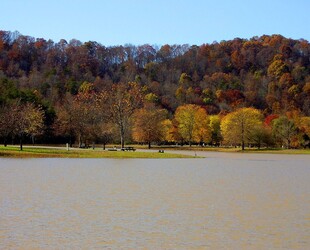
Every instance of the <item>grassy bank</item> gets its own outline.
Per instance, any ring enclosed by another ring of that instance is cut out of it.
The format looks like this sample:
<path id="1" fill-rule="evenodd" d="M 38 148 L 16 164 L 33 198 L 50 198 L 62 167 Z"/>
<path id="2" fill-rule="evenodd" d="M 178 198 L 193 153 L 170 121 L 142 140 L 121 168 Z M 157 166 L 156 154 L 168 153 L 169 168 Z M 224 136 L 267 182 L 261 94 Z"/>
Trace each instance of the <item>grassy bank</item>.
<path id="1" fill-rule="evenodd" d="M 175 150 L 202 151 L 224 152 L 233 153 L 256 153 L 279 154 L 310 154 L 310 149 L 260 149 L 248 148 L 243 151 L 239 148 L 232 148 L 198 147 L 197 146 L 189 147 L 185 146 L 181 147 L 152 147 L 157 151 L 147 151 L 145 147 L 137 145 L 138 150 L 134 152 L 120 151 L 111 151 L 103 150 L 99 148 L 94 149 L 83 149 L 71 148 L 68 152 L 65 148 L 39 147 L 24 147 L 23 151 L 19 151 L 19 147 L 13 146 L 3 147 L 5 146 L 0 146 L 0 157 L 25 158 L 125 158 L 173 158 L 190 158 L 194 156 L 180 154 L 168 153 L 158 153 L 158 149 Z"/>
<path id="2" fill-rule="evenodd" d="M 310 156 L 310 150 L 308 149 L 246 149 L 246 150 L 242 152 L 247 153 L 261 153 L 278 154 L 309 154 Z M 243 151 L 239 149 L 240 153 L 241 152 Z"/>
<path id="3" fill-rule="evenodd" d="M 310 156 L 310 149 L 293 149 L 265 148 L 260 149 L 254 148 L 247 148 L 243 151 L 238 146 L 237 148 L 231 147 L 207 147 L 191 146 L 193 147 L 185 146 L 180 146 L 178 147 L 161 147 L 161 148 L 169 150 L 177 150 L 198 151 L 204 151 L 217 152 L 238 153 L 255 153 L 286 154 L 309 154 Z M 159 148 L 153 147 L 157 149 Z"/>
<path id="4" fill-rule="evenodd" d="M 7 146 L 9 147 L 0 146 L 0 157 L 25 158 L 190 158 L 190 156 L 183 155 L 179 154 L 163 153 L 153 152 L 141 152 L 137 151 L 133 152 L 115 151 L 106 151 L 98 149 L 94 150 L 90 149 L 71 149 L 68 151 L 64 149 L 49 148 L 39 147 L 24 147 L 22 152 L 18 147 Z"/>

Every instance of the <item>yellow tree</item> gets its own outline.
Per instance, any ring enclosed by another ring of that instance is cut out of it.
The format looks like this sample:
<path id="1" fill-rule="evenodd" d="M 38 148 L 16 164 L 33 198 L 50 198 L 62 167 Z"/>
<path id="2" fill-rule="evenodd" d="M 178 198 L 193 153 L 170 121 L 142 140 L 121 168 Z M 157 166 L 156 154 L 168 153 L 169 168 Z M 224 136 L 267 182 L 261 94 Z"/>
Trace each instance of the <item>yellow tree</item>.
<path id="1" fill-rule="evenodd" d="M 260 110 L 252 108 L 242 108 L 230 113 L 223 118 L 221 125 L 221 129 L 223 137 L 225 142 L 230 143 L 240 143 L 242 146 L 242 150 L 244 150 L 246 142 L 250 142 L 258 129 L 262 126 L 262 120 L 263 116 Z"/>
<path id="2" fill-rule="evenodd" d="M 288 71 L 288 67 L 283 60 L 283 57 L 279 54 L 275 56 L 272 62 L 269 66 L 268 69 L 268 76 L 270 77 L 279 80 L 282 75 Z"/>
<path id="3" fill-rule="evenodd" d="M 178 130 L 178 124 L 176 120 L 174 119 L 172 120 L 168 119 L 167 119 L 162 122 L 163 134 L 164 135 L 163 139 L 167 142 L 178 142 L 182 140 L 182 136 L 180 134 Z"/>
<path id="4" fill-rule="evenodd" d="M 210 116 L 209 117 L 209 124 L 211 131 L 211 140 L 213 145 L 219 146 L 223 138 L 222 138 L 220 126 L 221 122 L 221 119 L 219 115 L 212 115 Z"/>
<path id="5" fill-rule="evenodd" d="M 209 140 L 211 136 L 206 112 L 203 108 L 197 105 L 189 104 L 183 105 L 178 107 L 175 114 L 175 119 L 178 124 L 178 131 L 182 138 L 189 142 L 190 147 L 193 141 L 200 142 Z"/>
<path id="6" fill-rule="evenodd" d="M 164 119 L 166 120 L 162 121 L 161 126 L 162 124 L 163 134 L 163 140 L 167 142 L 174 142 L 175 140 L 174 135 L 175 127 L 170 119 Z"/>
<path id="7" fill-rule="evenodd" d="M 166 116 L 166 110 L 156 108 L 154 105 L 149 105 L 141 109 L 136 110 L 133 116 L 133 126 L 132 135 L 134 140 L 138 142 L 147 142 L 150 149 L 152 142 L 160 141 L 164 138 L 164 133 L 162 123 Z"/>
<path id="8" fill-rule="evenodd" d="M 194 120 L 195 121 L 194 126 L 193 139 L 195 142 L 199 142 L 202 146 L 202 143 L 211 141 L 211 130 L 209 124 L 210 123 L 209 118 L 207 115 L 206 110 L 201 107 L 199 107 L 195 113 Z"/>
<path id="9" fill-rule="evenodd" d="M 13 104 L 13 109 L 10 111 L 12 111 L 14 122 L 15 120 L 13 135 L 15 135 L 19 136 L 20 142 L 20 150 L 23 150 L 23 140 L 24 136 L 28 135 L 29 136 L 33 136 L 41 134 L 43 132 L 44 124 L 44 113 L 43 109 L 39 106 L 36 106 L 32 103 L 22 103 L 18 102 L 18 103 Z"/>
<path id="10" fill-rule="evenodd" d="M 274 135 L 282 144 L 285 143 L 287 148 L 290 148 L 292 140 L 297 133 L 297 129 L 295 124 L 293 120 L 288 118 L 287 116 L 281 116 L 278 118 L 273 120 L 272 125 L 272 131 Z"/>
<path id="11" fill-rule="evenodd" d="M 299 126 L 300 130 L 304 133 L 310 138 L 310 118 L 309 116 L 307 117 L 301 117 Z"/>

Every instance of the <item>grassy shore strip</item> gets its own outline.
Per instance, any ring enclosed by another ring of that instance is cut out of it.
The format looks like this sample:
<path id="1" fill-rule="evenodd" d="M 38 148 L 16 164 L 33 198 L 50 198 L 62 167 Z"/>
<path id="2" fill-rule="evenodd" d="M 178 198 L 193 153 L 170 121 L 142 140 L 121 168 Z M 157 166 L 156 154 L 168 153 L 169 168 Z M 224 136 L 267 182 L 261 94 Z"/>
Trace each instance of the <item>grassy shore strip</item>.
<path id="1" fill-rule="evenodd" d="M 189 151 L 204 151 L 208 152 L 208 151 L 213 152 L 217 152 L 238 153 L 256 153 L 277 154 L 309 154 L 310 156 L 310 149 L 280 149 L 274 148 L 276 149 L 266 148 L 259 149 L 255 148 L 247 148 L 243 151 L 239 148 L 235 148 L 229 147 L 231 148 L 219 147 L 198 147 L 194 146 L 192 147 L 185 146 L 181 147 L 165 147 L 167 148 L 162 147 L 162 149 L 183 151 L 181 150 Z"/>
<path id="2" fill-rule="evenodd" d="M 150 152 L 141 152 L 137 151 L 133 152 L 115 151 L 91 150 L 93 149 L 78 150 L 72 149 L 68 151 L 63 149 L 37 148 L 30 148 L 24 147 L 23 151 L 21 151 L 16 147 L 6 147 L 0 146 L 0 157 L 25 158 L 119 158 L 123 159 L 130 158 L 150 158 L 154 159 L 161 158 L 193 158 L 187 155 L 166 153 Z"/>

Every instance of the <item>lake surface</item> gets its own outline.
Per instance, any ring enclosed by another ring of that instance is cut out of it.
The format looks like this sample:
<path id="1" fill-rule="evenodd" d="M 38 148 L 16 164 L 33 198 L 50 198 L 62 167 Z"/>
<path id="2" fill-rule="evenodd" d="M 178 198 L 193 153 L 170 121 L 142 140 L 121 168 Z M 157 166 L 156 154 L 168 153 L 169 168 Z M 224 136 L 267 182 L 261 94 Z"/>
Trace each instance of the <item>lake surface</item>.
<path id="1" fill-rule="evenodd" d="M 204 153 L 196 153 L 208 157 L 203 159 L 132 159 L 128 160 L 102 159 L 0 159 L 0 249 L 310 249 L 310 156 L 288 155 Z"/>

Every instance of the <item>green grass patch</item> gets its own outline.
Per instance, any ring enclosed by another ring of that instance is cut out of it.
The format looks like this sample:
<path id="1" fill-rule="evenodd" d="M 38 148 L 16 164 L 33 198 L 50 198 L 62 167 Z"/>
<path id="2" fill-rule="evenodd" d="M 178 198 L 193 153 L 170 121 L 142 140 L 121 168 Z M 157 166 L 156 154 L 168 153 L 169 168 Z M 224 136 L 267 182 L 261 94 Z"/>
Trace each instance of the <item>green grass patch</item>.
<path id="1" fill-rule="evenodd" d="M 24 147 L 21 152 L 18 147 L 12 147 L 10 146 L 6 147 L 0 146 L 0 157 L 25 158 L 125 158 L 150 158 L 154 159 L 161 158 L 193 158 L 190 156 L 179 154 L 164 153 L 152 152 L 141 152 L 137 151 L 133 152 L 121 151 L 106 151 L 98 149 L 95 150 L 91 149 L 70 149 L 69 151 L 62 149 L 58 149 L 38 147 L 39 148 L 31 147 Z"/>
<path id="2" fill-rule="evenodd" d="M 243 151 L 241 149 L 240 152 L 249 153 L 260 153 L 277 154 L 310 154 L 310 149 L 247 149 Z"/>
<path id="3" fill-rule="evenodd" d="M 191 146 L 193 147 L 185 146 L 179 147 L 162 147 L 162 149 L 172 150 L 176 150 L 180 151 L 184 150 L 191 151 L 203 151 L 218 152 L 239 153 L 260 153 L 281 154 L 310 154 L 310 149 L 292 149 L 272 148 L 263 148 L 259 149 L 255 148 L 245 148 L 244 152 L 240 147 L 234 148 L 236 147 L 205 147 Z"/>

